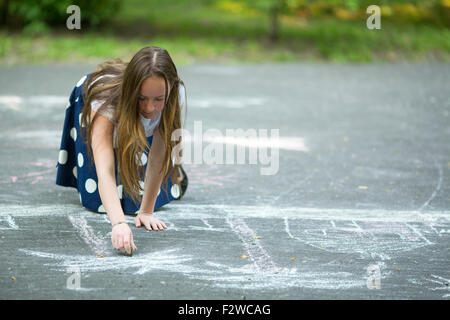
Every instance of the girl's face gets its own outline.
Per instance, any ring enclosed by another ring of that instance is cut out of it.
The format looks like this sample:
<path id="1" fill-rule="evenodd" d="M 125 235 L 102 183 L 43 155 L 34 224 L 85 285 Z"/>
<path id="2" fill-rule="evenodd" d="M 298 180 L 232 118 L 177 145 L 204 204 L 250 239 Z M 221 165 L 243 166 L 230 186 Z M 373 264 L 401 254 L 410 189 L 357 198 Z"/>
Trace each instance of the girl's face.
<path id="1" fill-rule="evenodd" d="M 144 81 L 141 87 L 139 97 L 138 96 L 139 104 L 139 109 L 140 113 L 144 118 L 151 119 L 155 118 L 157 115 L 163 108 L 165 104 L 165 82 L 163 78 L 154 76 L 151 76 Z M 170 92 L 170 87 L 169 89 L 168 95 Z"/>

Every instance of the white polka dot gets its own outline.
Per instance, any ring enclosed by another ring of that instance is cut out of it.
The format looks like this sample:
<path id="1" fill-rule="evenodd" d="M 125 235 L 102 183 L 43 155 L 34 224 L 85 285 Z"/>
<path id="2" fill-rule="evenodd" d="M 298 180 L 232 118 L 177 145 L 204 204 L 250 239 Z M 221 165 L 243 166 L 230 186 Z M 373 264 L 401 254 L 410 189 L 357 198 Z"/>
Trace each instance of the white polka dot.
<path id="1" fill-rule="evenodd" d="M 139 183 L 142 189 L 144 189 L 145 184 L 144 181 L 139 181 Z M 139 191 L 140 195 L 143 195 L 144 193 L 145 192 L 141 190 Z"/>
<path id="2" fill-rule="evenodd" d="M 70 132 L 70 135 L 75 142 L 77 137 L 77 132 L 75 127 L 73 127 Z"/>
<path id="3" fill-rule="evenodd" d="M 77 177 L 77 168 L 75 165 L 73 169 L 73 174 L 75 177 L 76 179 Z"/>
<path id="4" fill-rule="evenodd" d="M 118 193 L 119 195 L 119 199 L 122 199 L 123 197 L 123 185 L 118 185 L 120 186 L 117 186 Z"/>
<path id="5" fill-rule="evenodd" d="M 180 196 L 180 192 L 179 187 L 177 184 L 173 184 L 171 188 L 171 194 L 175 199 L 179 197 Z"/>
<path id="6" fill-rule="evenodd" d="M 83 153 L 78 153 L 78 165 L 79 167 L 83 167 L 84 163 L 84 158 L 82 154 Z"/>
<path id="7" fill-rule="evenodd" d="M 66 109 L 70 107 L 71 105 L 70 101 L 69 101 L 66 106 Z"/>
<path id="8" fill-rule="evenodd" d="M 140 166 L 145 166 L 147 164 L 147 160 L 148 158 L 146 154 L 144 152 L 141 157 L 140 164 Z"/>
<path id="9" fill-rule="evenodd" d="M 106 211 L 103 205 L 100 205 L 97 211 L 102 213 L 106 213 Z"/>
<path id="10" fill-rule="evenodd" d="M 160 195 L 161 189 L 159 189 L 158 192 L 157 196 L 159 196 Z"/>
<path id="11" fill-rule="evenodd" d="M 80 79 L 76 85 L 76 87 L 80 87 L 84 82 L 86 80 L 87 76 L 86 75 L 84 76 Z"/>
<path id="12" fill-rule="evenodd" d="M 75 100 L 75 102 L 78 102 L 79 100 L 79 95 Z"/>
<path id="13" fill-rule="evenodd" d="M 93 193 L 95 192 L 97 188 L 97 186 L 96 181 L 90 178 L 88 179 L 87 179 L 85 184 L 85 188 L 88 193 Z"/>
<path id="14" fill-rule="evenodd" d="M 62 149 L 61 151 L 60 149 L 58 161 L 61 165 L 63 165 L 67 162 L 68 156 L 68 154 L 66 150 Z"/>

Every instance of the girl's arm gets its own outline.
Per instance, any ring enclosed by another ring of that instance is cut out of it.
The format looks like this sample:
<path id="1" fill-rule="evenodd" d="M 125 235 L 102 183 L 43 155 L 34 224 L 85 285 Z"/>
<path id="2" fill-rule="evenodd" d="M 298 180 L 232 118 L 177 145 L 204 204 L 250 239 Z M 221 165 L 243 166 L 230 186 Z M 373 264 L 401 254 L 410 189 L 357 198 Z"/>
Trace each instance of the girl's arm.
<path id="1" fill-rule="evenodd" d="M 114 126 L 112 122 L 100 114 L 99 113 L 92 129 L 92 147 L 97 176 L 98 178 L 98 189 L 102 203 L 113 225 L 121 221 L 125 221 L 124 213 L 121 206 L 117 188 L 116 186 L 114 157 L 113 144 L 113 136 Z M 91 118 L 92 120 L 96 111 L 91 111 Z"/>
<path id="2" fill-rule="evenodd" d="M 108 119 L 100 114 L 98 114 L 92 129 L 92 147 L 98 182 L 98 189 L 102 203 L 113 226 L 111 238 L 114 248 L 119 249 L 124 249 L 130 253 L 132 248 L 138 250 L 134 244 L 132 234 L 129 227 L 126 223 L 116 224 L 120 222 L 126 222 L 123 210 L 121 206 L 115 178 L 115 167 L 113 145 L 113 140 L 114 124 Z M 95 113 L 92 109 L 90 119 L 93 119 Z"/>
<path id="3" fill-rule="evenodd" d="M 163 222 L 153 217 L 154 208 L 158 192 L 162 184 L 164 176 L 161 170 L 163 166 L 164 157 L 166 150 L 165 144 L 159 132 L 159 130 L 155 129 L 151 148 L 149 154 L 149 161 L 146 169 L 144 187 L 144 193 L 138 217 L 135 220 L 136 226 L 140 228 L 142 221 L 148 230 L 150 226 L 155 230 L 162 230 L 168 227 Z"/>

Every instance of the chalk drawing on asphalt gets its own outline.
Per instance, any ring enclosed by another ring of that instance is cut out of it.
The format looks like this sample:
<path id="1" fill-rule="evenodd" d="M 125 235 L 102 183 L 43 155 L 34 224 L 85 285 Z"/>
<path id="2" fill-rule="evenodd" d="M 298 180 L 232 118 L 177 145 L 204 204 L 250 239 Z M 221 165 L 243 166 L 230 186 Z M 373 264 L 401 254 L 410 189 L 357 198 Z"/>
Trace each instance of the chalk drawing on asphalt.
<path id="1" fill-rule="evenodd" d="M 426 246 L 434 244 L 432 236 L 437 237 L 442 236 L 428 226 L 432 222 L 438 222 L 441 230 L 448 227 L 447 212 L 428 213 L 424 212 L 401 212 L 397 215 L 389 211 L 358 210 L 360 214 L 334 209 L 315 210 L 306 208 L 283 208 L 258 206 L 206 205 L 174 205 L 170 213 L 163 213 L 160 217 L 170 228 L 164 232 L 216 232 L 232 234 L 249 259 L 227 263 L 216 261 L 210 256 L 206 258 L 177 247 L 170 247 L 152 252 L 137 254 L 131 258 L 113 255 L 106 234 L 96 231 L 92 222 L 103 225 L 107 222 L 104 215 L 97 215 L 79 210 L 67 217 L 80 238 L 92 251 L 92 255 L 68 255 L 24 248 L 20 249 L 22 253 L 48 260 L 43 263 L 53 269 L 64 271 L 68 266 L 78 265 L 84 273 L 126 270 L 135 274 L 145 274 L 154 270 L 177 273 L 196 281 L 203 281 L 215 287 L 251 289 L 298 287 L 328 289 L 365 288 L 366 282 L 364 270 L 359 274 L 352 272 L 338 271 L 332 263 L 322 265 L 312 271 L 307 265 L 293 265 L 286 268 L 286 263 L 277 261 L 265 247 L 264 242 L 268 239 L 252 241 L 258 233 L 252 226 L 253 219 L 273 219 L 276 224 L 286 226 L 278 237 L 297 240 L 304 245 L 320 250 L 326 250 L 336 253 L 355 254 L 373 261 L 378 260 L 378 264 L 383 266 L 382 277 L 387 277 L 385 261 L 403 253 Z M 43 209 L 49 214 L 54 213 L 49 207 Z M 98 252 L 102 252 L 103 258 L 97 257 Z M 187 216 L 192 222 L 186 225 Z M 3 221 L 8 217 L 2 216 Z M 131 217 L 126 219 L 132 221 Z"/>

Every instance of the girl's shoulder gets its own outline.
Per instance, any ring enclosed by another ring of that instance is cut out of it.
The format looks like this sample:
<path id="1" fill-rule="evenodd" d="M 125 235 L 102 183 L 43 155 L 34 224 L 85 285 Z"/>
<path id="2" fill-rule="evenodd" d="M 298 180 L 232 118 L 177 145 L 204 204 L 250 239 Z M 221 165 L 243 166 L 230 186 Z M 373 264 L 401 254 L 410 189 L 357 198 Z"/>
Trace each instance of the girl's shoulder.
<path id="1" fill-rule="evenodd" d="M 115 107 L 112 105 L 104 105 L 105 101 L 106 100 L 97 99 L 93 99 L 91 102 L 91 109 L 107 118 L 109 120 L 114 124 L 116 124 L 115 117 Z M 110 74 L 106 74 L 98 77 L 93 81 L 90 83 L 88 88 L 90 88 L 94 83 L 102 78 L 107 77 L 111 77 L 115 76 Z"/>
<path id="2" fill-rule="evenodd" d="M 90 104 L 91 105 L 91 109 L 105 117 L 109 120 L 114 124 L 116 124 L 115 117 L 115 107 L 112 105 L 105 105 L 105 101 L 103 100 L 92 100 Z"/>

